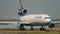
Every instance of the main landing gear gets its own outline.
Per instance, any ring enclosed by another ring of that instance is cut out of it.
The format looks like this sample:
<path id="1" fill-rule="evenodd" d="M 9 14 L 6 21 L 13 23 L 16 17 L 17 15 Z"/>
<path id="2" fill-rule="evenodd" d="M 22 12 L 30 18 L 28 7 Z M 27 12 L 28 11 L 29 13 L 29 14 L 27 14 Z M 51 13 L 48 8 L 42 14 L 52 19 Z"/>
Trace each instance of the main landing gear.
<path id="1" fill-rule="evenodd" d="M 34 30 L 33 25 L 29 26 L 31 27 L 30 30 Z"/>
<path id="2" fill-rule="evenodd" d="M 45 30 L 47 29 L 43 28 L 43 24 L 42 27 L 39 29 L 42 31 L 47 31 Z"/>
<path id="3" fill-rule="evenodd" d="M 21 30 L 25 30 L 24 25 L 28 26 L 29 25 L 31 27 L 30 30 L 34 30 L 33 25 L 25 24 L 20 24 L 19 29 Z M 40 29 L 40 31 L 46 31 L 46 30 L 43 26 L 43 24 Z"/>
<path id="4" fill-rule="evenodd" d="M 30 26 L 31 27 L 30 30 L 34 30 L 33 25 L 27 24 L 20 24 L 19 29 L 21 30 L 25 30 L 24 26 Z"/>
<path id="5" fill-rule="evenodd" d="M 19 29 L 21 30 L 25 30 L 24 25 L 25 24 L 20 24 Z"/>

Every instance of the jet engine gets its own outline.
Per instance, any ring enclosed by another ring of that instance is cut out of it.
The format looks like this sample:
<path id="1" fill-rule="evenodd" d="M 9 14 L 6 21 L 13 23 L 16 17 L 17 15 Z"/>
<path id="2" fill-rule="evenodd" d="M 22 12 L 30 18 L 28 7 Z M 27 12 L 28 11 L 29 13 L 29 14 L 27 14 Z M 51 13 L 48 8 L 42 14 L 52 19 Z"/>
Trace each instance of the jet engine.
<path id="1" fill-rule="evenodd" d="M 18 11 L 19 16 L 24 16 L 27 12 L 27 10 L 25 9 L 19 9 L 19 13 Z"/>
<path id="2" fill-rule="evenodd" d="M 49 23 L 49 28 L 54 28 L 55 24 L 51 23 L 50 25 Z"/>

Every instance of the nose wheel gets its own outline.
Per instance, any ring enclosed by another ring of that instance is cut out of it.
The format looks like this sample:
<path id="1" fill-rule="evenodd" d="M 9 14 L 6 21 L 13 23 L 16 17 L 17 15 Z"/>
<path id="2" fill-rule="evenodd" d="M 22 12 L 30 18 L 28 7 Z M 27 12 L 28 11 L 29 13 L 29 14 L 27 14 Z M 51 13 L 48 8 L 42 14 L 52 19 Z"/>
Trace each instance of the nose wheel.
<path id="1" fill-rule="evenodd" d="M 47 31 L 45 30 L 47 29 L 43 28 L 43 24 L 42 27 L 39 29 L 42 31 Z"/>

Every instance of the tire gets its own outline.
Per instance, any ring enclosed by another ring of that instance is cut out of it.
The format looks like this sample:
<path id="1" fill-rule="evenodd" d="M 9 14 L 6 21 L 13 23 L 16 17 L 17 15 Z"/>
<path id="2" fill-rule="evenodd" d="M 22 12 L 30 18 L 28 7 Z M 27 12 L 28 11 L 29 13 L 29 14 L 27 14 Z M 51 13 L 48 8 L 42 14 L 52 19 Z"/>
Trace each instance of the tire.
<path id="1" fill-rule="evenodd" d="M 40 28 L 41 31 L 46 31 L 46 29 L 44 28 Z"/>
<path id="2" fill-rule="evenodd" d="M 25 30 L 24 25 L 25 24 L 20 24 L 20 30 Z"/>
<path id="3" fill-rule="evenodd" d="M 34 30 L 34 27 L 33 29 L 32 26 L 30 30 Z"/>

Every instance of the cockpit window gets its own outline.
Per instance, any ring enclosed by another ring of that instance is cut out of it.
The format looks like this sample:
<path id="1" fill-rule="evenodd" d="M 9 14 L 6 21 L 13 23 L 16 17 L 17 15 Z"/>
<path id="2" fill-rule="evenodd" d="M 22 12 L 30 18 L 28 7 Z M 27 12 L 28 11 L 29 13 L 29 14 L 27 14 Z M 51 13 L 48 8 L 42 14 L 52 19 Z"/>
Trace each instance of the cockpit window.
<path id="1" fill-rule="evenodd" d="M 50 17 L 45 17 L 45 19 L 50 19 Z"/>

